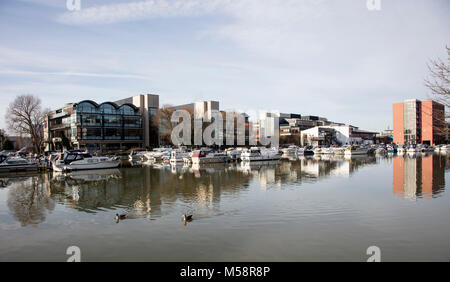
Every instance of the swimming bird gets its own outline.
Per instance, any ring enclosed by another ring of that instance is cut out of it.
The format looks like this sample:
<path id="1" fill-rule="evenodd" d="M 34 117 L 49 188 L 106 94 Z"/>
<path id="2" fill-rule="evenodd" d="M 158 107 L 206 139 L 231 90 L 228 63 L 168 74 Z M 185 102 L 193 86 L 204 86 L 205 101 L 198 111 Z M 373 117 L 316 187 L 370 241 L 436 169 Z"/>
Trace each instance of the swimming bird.
<path id="1" fill-rule="evenodd" d="M 116 213 L 116 216 L 115 214 L 116 221 L 122 220 L 127 218 L 128 217 L 127 214 L 120 214 L 120 215 Z"/>
<path id="2" fill-rule="evenodd" d="M 183 220 L 186 221 L 191 221 L 193 216 L 194 215 L 190 215 L 182 214 Z"/>

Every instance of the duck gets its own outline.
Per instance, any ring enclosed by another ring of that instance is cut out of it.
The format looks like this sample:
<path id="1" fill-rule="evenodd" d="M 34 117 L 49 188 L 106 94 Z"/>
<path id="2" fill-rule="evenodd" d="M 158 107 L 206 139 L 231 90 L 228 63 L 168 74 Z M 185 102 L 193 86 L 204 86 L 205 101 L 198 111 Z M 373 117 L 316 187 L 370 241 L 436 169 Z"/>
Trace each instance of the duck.
<path id="1" fill-rule="evenodd" d="M 191 221 L 193 216 L 194 215 L 190 215 L 182 214 L 183 220 L 186 221 Z"/>
<path id="2" fill-rule="evenodd" d="M 126 214 L 117 214 L 116 212 L 115 219 L 116 217 L 116 221 L 122 220 L 127 218 L 129 216 Z"/>

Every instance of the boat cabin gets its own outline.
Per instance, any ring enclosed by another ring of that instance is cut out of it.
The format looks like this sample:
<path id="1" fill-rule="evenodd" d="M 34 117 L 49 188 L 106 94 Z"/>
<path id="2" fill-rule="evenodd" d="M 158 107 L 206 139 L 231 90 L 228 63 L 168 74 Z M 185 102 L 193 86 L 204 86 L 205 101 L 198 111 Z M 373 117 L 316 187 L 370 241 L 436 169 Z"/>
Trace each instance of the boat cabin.
<path id="1" fill-rule="evenodd" d="M 92 157 L 89 153 L 71 152 L 67 152 L 65 155 L 63 160 L 65 164 L 69 164 L 74 161 L 77 161 L 82 160 L 88 158 L 92 158 Z"/>

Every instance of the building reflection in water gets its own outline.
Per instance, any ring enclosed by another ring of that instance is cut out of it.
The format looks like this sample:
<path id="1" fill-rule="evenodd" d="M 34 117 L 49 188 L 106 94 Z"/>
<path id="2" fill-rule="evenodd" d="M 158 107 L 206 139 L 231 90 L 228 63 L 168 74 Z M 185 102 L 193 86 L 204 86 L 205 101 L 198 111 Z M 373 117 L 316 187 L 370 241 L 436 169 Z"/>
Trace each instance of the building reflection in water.
<path id="1" fill-rule="evenodd" d="M 393 158 L 393 191 L 394 195 L 408 199 L 425 198 L 431 198 L 443 192 L 445 188 L 445 179 L 446 157 L 438 154 L 432 154 L 424 156 L 417 154 L 411 155 L 399 156 Z"/>
<path id="2" fill-rule="evenodd" d="M 12 214 L 22 225 L 37 224 L 45 221 L 46 214 L 54 209 L 55 205 L 60 204 L 87 213 L 109 210 L 117 210 L 127 212 L 133 217 L 155 219 L 170 213 L 176 208 L 183 209 L 187 212 L 191 209 L 202 210 L 202 214 L 214 214 L 221 211 L 219 204 L 222 197 L 238 197 L 254 183 L 263 190 L 270 189 L 299 188 L 303 182 L 311 183 L 327 177 L 348 177 L 360 168 L 375 165 L 379 162 L 393 163 L 393 186 L 394 194 L 405 198 L 432 197 L 443 191 L 445 186 L 446 156 L 432 155 L 423 157 L 411 157 L 377 158 L 369 156 L 347 158 L 336 156 L 303 157 L 294 161 L 254 162 L 250 163 L 198 165 L 179 165 L 175 166 L 165 165 L 139 166 L 113 170 L 84 171 L 65 174 L 52 173 L 18 178 L 1 178 L 1 187 L 8 187 L 8 206 Z"/>
<path id="3" fill-rule="evenodd" d="M 55 208 L 55 201 L 51 197 L 50 187 L 48 183 L 49 178 L 47 174 L 43 176 L 35 177 L 22 177 L 14 179 L 9 179 L 10 188 L 8 192 L 8 196 L 7 205 L 13 216 L 23 226 L 32 225 L 36 225 L 45 221 L 47 212 L 52 212 Z"/>

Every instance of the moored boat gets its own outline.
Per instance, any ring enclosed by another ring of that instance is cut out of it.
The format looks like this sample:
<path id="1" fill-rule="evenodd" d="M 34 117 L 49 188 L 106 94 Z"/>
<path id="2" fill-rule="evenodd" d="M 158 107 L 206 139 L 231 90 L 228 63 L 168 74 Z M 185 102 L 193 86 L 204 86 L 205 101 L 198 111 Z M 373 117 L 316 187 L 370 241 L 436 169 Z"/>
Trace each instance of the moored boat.
<path id="1" fill-rule="evenodd" d="M 170 159 L 169 159 L 171 164 L 185 162 L 185 159 L 190 157 L 190 152 L 178 149 L 176 150 L 172 150 L 171 152 Z"/>
<path id="2" fill-rule="evenodd" d="M 137 150 L 132 150 L 129 155 L 129 160 L 132 161 L 140 161 L 142 160 L 145 153 L 146 153 L 145 151 Z"/>
<path id="3" fill-rule="evenodd" d="M 86 152 L 75 152 L 69 151 L 64 154 L 63 159 L 59 159 L 54 161 L 52 166 L 54 171 L 60 172 L 65 171 L 85 170 L 102 169 L 108 169 L 115 168 L 119 167 L 120 163 L 120 159 L 116 158 L 105 157 L 101 157 L 93 156 Z"/>
<path id="4" fill-rule="evenodd" d="M 412 145 L 408 147 L 406 151 L 409 153 L 413 153 L 418 152 L 418 149 L 414 146 Z"/>
<path id="5" fill-rule="evenodd" d="M 161 159 L 166 153 L 166 152 L 170 150 L 170 148 L 156 148 L 151 151 L 143 153 L 143 157 L 151 161 L 161 160 Z"/>
<path id="6" fill-rule="evenodd" d="M 351 145 L 346 148 L 344 153 L 346 156 L 361 155 L 367 155 L 369 150 L 368 149 L 368 148 L 352 145 Z"/>
<path id="7" fill-rule="evenodd" d="M 275 148 L 268 149 L 263 147 L 253 147 L 249 149 L 248 149 L 241 154 L 241 157 L 242 161 L 256 161 L 275 160 L 279 160 L 281 156 L 281 153 Z"/>
<path id="8" fill-rule="evenodd" d="M 313 149 L 314 155 L 317 155 L 322 154 L 322 148 L 320 147 L 316 147 Z"/>
<path id="9" fill-rule="evenodd" d="M 345 148 L 343 147 L 334 147 L 333 150 L 334 154 L 337 155 L 344 155 L 345 153 Z"/>
<path id="10" fill-rule="evenodd" d="M 304 148 L 299 148 L 298 153 L 298 155 L 308 156 L 309 155 L 314 155 L 314 151 L 310 148 L 312 147 L 302 147 Z"/>
<path id="11" fill-rule="evenodd" d="M 212 152 L 208 153 L 202 150 L 197 150 L 193 152 L 192 157 L 192 163 L 194 164 L 215 163 L 222 163 L 227 162 L 231 159 L 230 158 L 226 153 L 220 152 Z"/>
<path id="12" fill-rule="evenodd" d="M 375 150 L 375 154 L 379 155 L 383 155 L 387 153 L 387 151 L 384 147 L 380 147 Z"/>
<path id="13" fill-rule="evenodd" d="M 12 172 L 33 171 L 37 171 L 39 167 L 37 163 L 33 162 L 21 157 L 11 157 L 2 155 L 0 158 L 0 172 Z"/>

